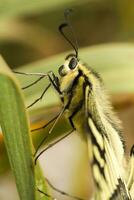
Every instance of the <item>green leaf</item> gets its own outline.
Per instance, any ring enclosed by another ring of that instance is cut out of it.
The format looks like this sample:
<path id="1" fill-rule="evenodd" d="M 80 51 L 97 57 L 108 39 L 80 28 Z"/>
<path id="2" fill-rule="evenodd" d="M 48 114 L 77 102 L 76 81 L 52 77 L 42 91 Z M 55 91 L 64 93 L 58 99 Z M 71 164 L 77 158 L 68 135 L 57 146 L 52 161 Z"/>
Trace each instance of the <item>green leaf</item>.
<path id="1" fill-rule="evenodd" d="M 35 198 L 35 190 L 34 171 L 33 162 L 32 158 L 31 143 L 29 135 L 29 127 L 23 99 L 18 84 L 16 80 L 1 57 L 0 58 L 0 122 L 2 129 L 5 143 L 10 163 L 13 172 L 16 180 L 16 183 L 19 194 L 21 200 L 34 200 Z"/>

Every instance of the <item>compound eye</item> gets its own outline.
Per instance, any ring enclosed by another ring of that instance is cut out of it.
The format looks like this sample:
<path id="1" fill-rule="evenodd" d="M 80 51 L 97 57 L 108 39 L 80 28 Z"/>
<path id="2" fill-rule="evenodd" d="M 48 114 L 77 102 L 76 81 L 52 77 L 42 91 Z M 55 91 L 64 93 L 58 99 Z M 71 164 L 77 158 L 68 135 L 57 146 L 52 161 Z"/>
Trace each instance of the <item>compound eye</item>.
<path id="1" fill-rule="evenodd" d="M 78 63 L 77 59 L 73 57 L 70 61 L 69 64 L 69 68 L 72 70 L 76 68 L 74 67 L 76 67 Z"/>
<path id="2" fill-rule="evenodd" d="M 60 76 L 64 76 L 65 74 L 64 69 L 64 65 L 61 66 L 61 68 L 60 66 L 58 71 Z"/>

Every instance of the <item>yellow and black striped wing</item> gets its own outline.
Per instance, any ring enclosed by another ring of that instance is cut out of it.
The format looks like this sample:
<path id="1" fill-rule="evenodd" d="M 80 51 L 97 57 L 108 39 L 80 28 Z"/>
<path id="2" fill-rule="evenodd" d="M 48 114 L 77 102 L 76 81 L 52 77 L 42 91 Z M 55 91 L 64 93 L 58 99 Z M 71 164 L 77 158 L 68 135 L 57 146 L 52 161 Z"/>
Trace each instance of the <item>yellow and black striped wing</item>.
<path id="1" fill-rule="evenodd" d="M 85 95 L 86 104 L 85 105 L 86 112 L 88 123 L 89 134 L 87 135 L 88 143 L 89 158 L 91 166 L 94 182 L 95 188 L 95 192 L 94 199 L 97 200 L 130 200 L 131 198 L 124 180 L 123 179 L 121 173 L 121 169 L 114 151 L 109 140 L 109 139 L 106 134 L 101 132 L 100 130 L 100 126 L 99 129 L 94 120 L 94 117 L 92 117 L 91 110 L 89 103 L 89 96 L 92 95 L 91 92 L 87 84 Z"/>

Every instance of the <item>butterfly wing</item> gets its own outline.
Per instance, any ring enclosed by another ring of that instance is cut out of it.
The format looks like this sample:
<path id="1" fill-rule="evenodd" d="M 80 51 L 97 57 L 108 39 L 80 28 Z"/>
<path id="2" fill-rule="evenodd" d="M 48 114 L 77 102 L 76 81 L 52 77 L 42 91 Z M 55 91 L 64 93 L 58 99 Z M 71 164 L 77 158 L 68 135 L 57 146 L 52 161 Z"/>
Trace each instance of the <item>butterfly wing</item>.
<path id="1" fill-rule="evenodd" d="M 91 110 L 89 106 L 89 94 L 91 95 L 89 88 L 88 86 L 86 89 L 85 95 L 86 95 L 85 99 L 86 101 L 85 106 L 87 118 L 87 123 L 88 129 L 87 134 L 88 146 L 89 158 L 91 166 L 95 188 L 94 197 L 95 200 L 130 200 L 131 198 L 128 191 L 126 184 L 122 177 L 122 174 L 120 165 L 118 161 L 117 155 L 115 154 L 115 150 L 113 149 L 112 144 L 109 140 L 110 140 L 107 136 L 109 133 L 106 134 L 101 131 L 94 120 L 94 119 L 90 113 Z"/>
<path id="2" fill-rule="evenodd" d="M 133 145 L 130 152 L 130 158 L 127 170 L 128 174 L 127 172 L 127 178 L 125 179 L 127 179 L 126 183 L 127 181 L 127 186 L 129 191 L 130 191 L 131 196 L 134 200 L 134 145 Z"/>
<path id="3" fill-rule="evenodd" d="M 88 136 L 88 148 L 90 156 L 90 160 L 95 187 L 95 200 L 99 199 L 108 200 L 127 200 L 131 199 L 126 185 L 123 179 L 120 174 L 120 168 L 117 160 L 113 150 L 108 140 L 105 136 L 101 138 L 103 140 L 102 142 L 103 146 L 100 147 L 102 148 L 98 148 L 98 145 L 92 143 L 91 140 L 90 136 Z M 92 132 L 91 134 L 93 134 L 97 136 L 99 133 L 94 124 L 93 123 L 92 119 L 90 119 L 90 128 Z M 101 139 L 96 139 L 96 140 L 100 140 Z"/>

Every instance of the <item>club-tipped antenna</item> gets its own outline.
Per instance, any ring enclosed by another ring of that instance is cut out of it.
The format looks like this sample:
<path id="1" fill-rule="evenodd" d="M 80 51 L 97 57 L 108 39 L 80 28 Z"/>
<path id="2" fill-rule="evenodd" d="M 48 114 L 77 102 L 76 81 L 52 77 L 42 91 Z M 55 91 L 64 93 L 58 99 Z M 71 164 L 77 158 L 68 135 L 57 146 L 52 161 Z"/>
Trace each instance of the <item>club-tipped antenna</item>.
<path id="1" fill-rule="evenodd" d="M 74 30 L 71 23 L 69 19 L 70 14 L 72 11 L 72 9 L 66 9 L 64 13 L 65 21 L 65 23 L 63 23 L 59 26 L 59 30 L 60 32 L 63 36 L 69 43 L 73 48 L 75 52 L 76 58 L 78 57 L 78 43 L 75 35 Z M 74 43 L 68 38 L 64 32 L 64 28 L 66 27 L 69 27 L 71 31 L 74 41 Z"/>

